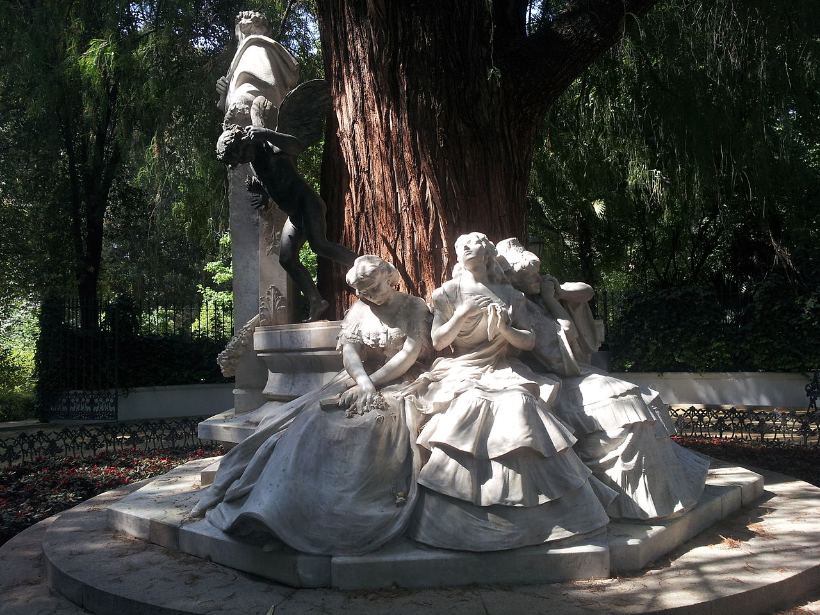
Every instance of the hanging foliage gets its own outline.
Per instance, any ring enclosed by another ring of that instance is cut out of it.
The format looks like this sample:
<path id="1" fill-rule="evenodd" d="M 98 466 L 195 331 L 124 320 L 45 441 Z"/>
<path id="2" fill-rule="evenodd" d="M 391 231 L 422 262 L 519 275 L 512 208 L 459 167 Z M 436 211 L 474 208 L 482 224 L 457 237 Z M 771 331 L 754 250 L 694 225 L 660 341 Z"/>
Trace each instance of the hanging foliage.
<path id="1" fill-rule="evenodd" d="M 820 169 L 818 76 L 820 10 L 812 0 L 784 3 L 730 0 L 666 0 L 639 22 L 627 19 L 625 39 L 569 88 L 548 118 L 531 177 L 530 221 L 533 233 L 543 235 L 550 248 L 544 256 L 555 273 L 582 277 L 609 286 L 672 286 L 683 283 L 704 283 L 739 291 L 778 269 L 794 282 L 810 274 L 807 249 L 818 237 Z"/>

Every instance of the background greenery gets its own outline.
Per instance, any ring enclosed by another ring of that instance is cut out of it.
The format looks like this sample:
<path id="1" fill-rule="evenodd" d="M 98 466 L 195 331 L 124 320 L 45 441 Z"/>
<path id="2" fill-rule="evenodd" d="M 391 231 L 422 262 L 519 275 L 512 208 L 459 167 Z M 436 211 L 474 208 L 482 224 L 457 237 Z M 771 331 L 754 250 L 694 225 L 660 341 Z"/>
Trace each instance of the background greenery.
<path id="1" fill-rule="evenodd" d="M 817 248 L 820 231 L 820 95 L 817 88 L 820 8 L 815 0 L 772 3 L 761 0 L 663 0 L 641 22 L 626 18 L 624 40 L 571 86 L 545 119 L 532 171 L 528 221 L 531 244 L 541 252 L 544 268 L 564 280 L 586 280 L 599 288 L 596 310 L 607 317 L 614 368 L 640 370 L 805 370 L 819 365 L 820 283 Z M 305 79 L 322 75 L 312 2 L 209 0 L 77 0 L 0 0 L 0 409 L 0 420 L 30 414 L 38 369 L 42 387 L 54 386 L 57 335 L 89 335 L 106 314 L 90 314 L 80 331 L 37 314 L 47 297 L 76 298 L 93 282 L 95 298 L 122 306 L 228 305 L 231 273 L 225 174 L 212 152 L 220 121 L 213 84 L 225 71 L 233 52 L 233 18 L 239 9 L 259 8 L 270 17 L 276 36 L 298 56 Z M 229 333 L 223 330 L 198 338 L 203 314 L 163 342 L 133 331 L 134 356 L 152 357 L 158 344 L 183 356 L 164 379 L 190 381 L 212 378 L 214 349 L 200 347 Z M 299 162 L 304 173 L 318 187 L 321 145 L 305 153 Z M 117 383 L 131 386 L 151 380 L 148 370 L 133 362 Z M 550 15 L 549 2 L 533 2 L 534 15 Z M 53 354 L 34 356 L 38 341 Z M 315 268 L 315 256 L 306 251 L 302 257 Z M 203 365 L 189 358 L 208 352 Z"/>
<path id="2" fill-rule="evenodd" d="M 731 0 L 697 1 L 672 0 L 660 3 L 638 23 L 627 18 L 624 40 L 573 84 L 548 116 L 532 173 L 530 204 L 530 231 L 543 245 L 544 266 L 561 279 L 583 279 L 606 293 L 614 368 L 642 370 L 748 370 L 803 371 L 820 365 L 820 264 L 817 248 L 820 235 L 820 99 L 818 65 L 820 46 L 820 4 L 799 0 L 782 3 Z"/>

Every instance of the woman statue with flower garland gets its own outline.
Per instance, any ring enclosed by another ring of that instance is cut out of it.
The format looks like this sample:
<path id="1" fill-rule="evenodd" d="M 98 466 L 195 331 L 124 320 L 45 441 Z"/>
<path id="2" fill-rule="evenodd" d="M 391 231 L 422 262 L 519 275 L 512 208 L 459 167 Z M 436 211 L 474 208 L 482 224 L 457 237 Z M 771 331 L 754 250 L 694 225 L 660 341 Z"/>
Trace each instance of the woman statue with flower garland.
<path id="1" fill-rule="evenodd" d="M 225 454 L 216 477 L 191 514 L 197 516 L 204 514 L 213 525 L 225 532 L 272 535 L 298 551 L 317 554 L 359 554 L 372 551 L 405 530 L 415 503 L 420 460 L 412 434 L 417 433 L 414 415 L 399 392 L 421 372 L 416 362 L 431 355 L 430 314 L 424 300 L 395 290 L 398 274 L 395 267 L 375 256 L 358 257 L 345 278 L 360 297 L 344 317 L 338 341 L 345 367 L 328 385 L 292 401 L 260 424 L 255 433 Z"/>

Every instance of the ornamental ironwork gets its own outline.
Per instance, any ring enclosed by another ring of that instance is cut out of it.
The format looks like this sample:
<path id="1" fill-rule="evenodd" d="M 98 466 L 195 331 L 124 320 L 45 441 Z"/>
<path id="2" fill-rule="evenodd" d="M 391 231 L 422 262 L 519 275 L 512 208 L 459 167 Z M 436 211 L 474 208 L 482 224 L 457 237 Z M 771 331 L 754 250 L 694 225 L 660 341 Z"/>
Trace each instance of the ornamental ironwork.
<path id="1" fill-rule="evenodd" d="M 816 447 L 820 446 L 820 414 L 816 409 L 800 410 L 781 410 L 768 408 L 758 409 L 744 409 L 716 407 L 697 407 L 691 406 L 687 408 L 670 408 L 670 414 L 675 423 L 678 435 L 746 440 L 759 442 L 764 445 L 781 446 L 797 446 Z"/>
<path id="2" fill-rule="evenodd" d="M 47 457 L 89 457 L 105 452 L 168 450 L 184 450 L 214 445 L 209 441 L 201 441 L 196 434 L 201 417 L 137 422 L 71 426 L 59 429 L 19 433 L 0 438 L 0 468 Z M 789 446 L 820 447 L 820 412 L 813 410 L 746 409 L 691 406 L 687 408 L 670 408 L 670 414 L 675 424 L 678 435 L 756 441 L 767 446 Z"/>
<path id="3" fill-rule="evenodd" d="M 820 370 L 814 370 L 812 379 L 805 387 L 806 394 L 809 401 L 808 405 L 808 409 L 817 411 L 817 400 L 820 395 Z"/>
<path id="4" fill-rule="evenodd" d="M 118 408 L 118 394 L 116 390 L 70 390 L 50 392 L 43 394 L 41 400 L 41 408 L 42 416 L 49 420 L 107 421 L 116 421 Z"/>
<path id="5" fill-rule="evenodd" d="M 0 467 L 6 467 L 46 457 L 89 457 L 106 452 L 170 450 L 185 450 L 214 445 L 209 441 L 201 441 L 197 435 L 197 425 L 202 419 L 198 417 L 167 420 L 70 426 L 60 429 L 18 433 L 0 438 Z"/>

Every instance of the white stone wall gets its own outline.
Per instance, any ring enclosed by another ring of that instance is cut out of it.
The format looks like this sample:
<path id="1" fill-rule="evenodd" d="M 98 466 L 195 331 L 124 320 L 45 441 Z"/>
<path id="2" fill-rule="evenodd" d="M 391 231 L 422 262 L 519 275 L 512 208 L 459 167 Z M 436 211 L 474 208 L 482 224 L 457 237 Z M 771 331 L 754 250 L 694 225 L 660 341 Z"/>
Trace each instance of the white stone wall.
<path id="1" fill-rule="evenodd" d="M 726 372 L 704 373 L 672 372 L 661 373 L 639 372 L 620 373 L 612 372 L 613 376 L 641 385 L 648 386 L 660 392 L 664 401 L 670 404 L 684 404 L 762 406 L 793 408 L 804 408 L 809 404 L 804 388 L 810 379 L 808 375 L 788 373 L 754 372 Z"/>
<path id="2" fill-rule="evenodd" d="M 804 387 L 809 381 L 809 375 L 785 373 L 731 372 L 705 373 L 672 372 L 662 373 L 640 372 L 622 373 L 612 372 L 613 376 L 658 390 L 667 403 L 684 405 L 688 404 L 750 406 L 766 406 L 792 408 L 805 408 L 808 402 Z M 219 384 L 186 385 L 162 387 L 142 387 L 129 390 L 126 394 L 120 393 L 118 404 L 118 420 L 132 420 L 189 416 L 211 416 L 233 408 L 233 383 Z"/>
<path id="3" fill-rule="evenodd" d="M 118 398 L 118 421 L 134 420 L 166 418 L 189 416 L 210 416 L 227 410 L 233 407 L 233 382 L 223 384 L 207 384 L 133 388 L 124 393 L 120 392 Z"/>

